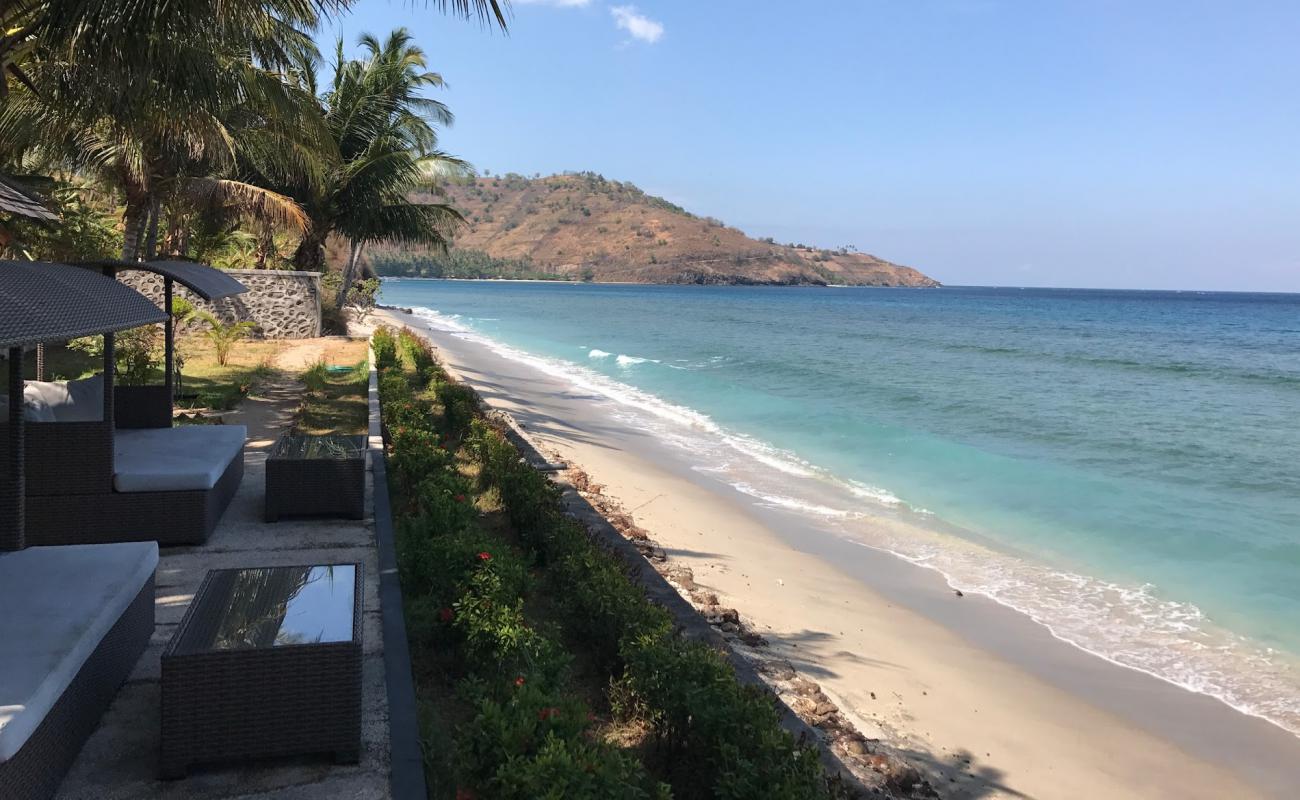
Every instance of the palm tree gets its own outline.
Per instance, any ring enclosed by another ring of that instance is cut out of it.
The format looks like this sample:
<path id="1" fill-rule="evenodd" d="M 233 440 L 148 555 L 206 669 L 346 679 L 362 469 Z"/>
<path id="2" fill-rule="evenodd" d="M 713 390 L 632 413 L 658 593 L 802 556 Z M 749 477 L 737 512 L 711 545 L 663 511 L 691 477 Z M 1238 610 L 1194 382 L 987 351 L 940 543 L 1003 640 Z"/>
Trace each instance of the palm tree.
<path id="1" fill-rule="evenodd" d="M 20 83 L 28 82 L 27 65 L 44 54 L 59 52 L 69 63 L 92 66 L 100 83 L 111 88 L 127 78 L 158 71 L 199 84 L 216 78 L 193 68 L 189 62 L 189 47 L 204 41 L 235 42 L 250 38 L 274 43 L 276 29 L 310 30 L 324 17 L 336 18 L 352 6 L 355 0 L 138 0 L 128 3 L 121 0 L 7 0 L 0 9 L 0 100 L 2 104 L 10 80 Z M 433 0 L 438 9 L 460 17 L 491 21 L 505 31 L 508 0 Z M 269 51 L 258 47 L 251 52 L 262 61 L 274 60 L 274 47 Z"/>
<path id="2" fill-rule="evenodd" d="M 444 86 L 440 75 L 426 70 L 427 60 L 405 29 L 397 29 L 384 42 L 365 34 L 358 41 L 367 57 L 354 60 L 345 59 L 339 41 L 330 89 L 320 95 L 325 123 L 337 147 L 337 160 L 326 167 L 319 181 L 305 180 L 285 187 L 284 193 L 299 201 L 312 222 L 310 231 L 302 240 L 294 259 L 300 269 L 320 270 L 324 264 L 323 248 L 328 235 L 339 234 L 349 241 L 349 253 L 336 303 L 340 308 L 346 301 L 365 244 L 386 239 L 445 247 L 447 236 L 463 219 L 447 205 L 410 199 L 413 191 L 432 188 L 439 177 L 470 172 L 467 164 L 438 150 L 435 124 L 450 125 L 454 118 L 445 105 L 423 96 L 424 90 Z"/>
<path id="3" fill-rule="evenodd" d="M 292 142 L 310 115 L 295 115 L 292 110 L 306 108 L 286 72 L 293 65 L 310 59 L 311 43 L 306 33 L 324 16 L 338 16 L 353 0 L 79 0 L 6 0 L 0 8 L 0 169 L 29 159 L 34 147 L 45 164 L 99 173 L 117 183 L 126 199 L 124 259 L 153 252 L 164 205 L 197 207 L 214 204 L 236 208 L 256 217 L 263 231 L 275 223 L 299 227 L 305 219 L 288 199 L 240 176 L 238 165 L 259 174 L 287 173 L 289 161 L 306 173 L 322 161 L 313 152 L 321 142 Z M 434 0 L 441 10 L 506 26 L 507 0 Z M 231 127 L 231 118 L 254 124 Z"/>

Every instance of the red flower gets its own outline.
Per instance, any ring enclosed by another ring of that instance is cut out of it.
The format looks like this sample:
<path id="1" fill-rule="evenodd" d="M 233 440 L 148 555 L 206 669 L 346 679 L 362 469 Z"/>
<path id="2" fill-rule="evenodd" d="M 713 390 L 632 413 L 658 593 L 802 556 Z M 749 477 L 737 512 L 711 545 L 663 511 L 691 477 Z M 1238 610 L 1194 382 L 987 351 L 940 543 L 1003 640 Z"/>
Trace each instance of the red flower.
<path id="1" fill-rule="evenodd" d="M 445 607 L 439 610 L 439 617 L 442 622 L 450 622 L 453 618 L 454 614 L 451 608 Z"/>
<path id="2" fill-rule="evenodd" d="M 525 683 L 525 679 L 523 676 L 519 676 L 515 679 L 514 684 L 517 687 L 522 687 Z"/>
<path id="3" fill-rule="evenodd" d="M 491 554 L 485 551 L 484 552 L 480 552 L 477 556 L 479 560 L 484 561 L 489 561 L 491 558 Z"/>
<path id="4" fill-rule="evenodd" d="M 538 715 L 538 719 L 541 721 L 545 721 L 550 719 L 559 715 L 560 711 L 557 707 L 548 707 L 539 710 Z"/>
<path id="5" fill-rule="evenodd" d="M 465 496 L 462 494 L 457 494 L 454 499 L 457 503 L 461 503 L 465 502 Z"/>

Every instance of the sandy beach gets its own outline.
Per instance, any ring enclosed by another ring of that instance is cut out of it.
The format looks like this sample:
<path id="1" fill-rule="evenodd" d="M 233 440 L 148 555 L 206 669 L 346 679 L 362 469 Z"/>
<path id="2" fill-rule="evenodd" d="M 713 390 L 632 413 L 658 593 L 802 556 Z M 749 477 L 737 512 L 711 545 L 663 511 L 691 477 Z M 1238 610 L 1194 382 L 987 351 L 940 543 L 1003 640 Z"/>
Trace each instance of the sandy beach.
<path id="1" fill-rule="evenodd" d="M 1047 630 L 1018 613 L 977 595 L 957 596 L 937 574 L 813 529 L 796 515 L 760 505 L 691 468 L 681 452 L 618 420 L 616 404 L 403 313 L 384 310 L 375 317 L 425 332 L 450 370 L 474 386 L 491 406 L 509 412 L 543 450 L 580 467 L 664 547 L 670 559 L 693 569 L 695 582 L 720 596 L 770 642 L 770 649 L 817 683 L 866 736 L 887 742 L 932 776 L 944 797 L 1125 798 L 1289 797 L 1300 784 L 1300 738 L 1211 698 L 1100 659 L 1052 637 Z"/>

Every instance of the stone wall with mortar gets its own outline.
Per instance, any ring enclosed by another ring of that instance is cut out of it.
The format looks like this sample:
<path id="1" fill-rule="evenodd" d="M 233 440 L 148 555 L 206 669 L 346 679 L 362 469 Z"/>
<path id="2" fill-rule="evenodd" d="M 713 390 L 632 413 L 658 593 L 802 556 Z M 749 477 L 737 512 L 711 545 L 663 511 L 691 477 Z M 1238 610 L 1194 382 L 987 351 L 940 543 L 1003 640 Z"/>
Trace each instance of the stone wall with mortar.
<path id="1" fill-rule="evenodd" d="M 253 335 L 260 338 L 281 339 L 311 338 L 321 335 L 321 300 L 320 273 L 276 270 L 228 270 L 229 274 L 248 287 L 248 292 L 208 304 L 200 300 L 182 286 L 176 285 L 175 294 L 188 300 L 198 307 L 210 310 L 224 322 L 251 321 L 258 325 Z M 161 305 L 163 292 L 162 276 L 136 271 L 120 273 L 120 278 Z"/>

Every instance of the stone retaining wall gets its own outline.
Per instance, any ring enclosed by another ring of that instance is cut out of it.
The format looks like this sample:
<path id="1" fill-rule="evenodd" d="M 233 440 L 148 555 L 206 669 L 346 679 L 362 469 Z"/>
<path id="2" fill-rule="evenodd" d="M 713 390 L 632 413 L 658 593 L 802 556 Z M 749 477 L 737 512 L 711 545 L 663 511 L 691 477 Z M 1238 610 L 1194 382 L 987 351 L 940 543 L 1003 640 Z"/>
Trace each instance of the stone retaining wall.
<path id="1" fill-rule="evenodd" d="M 258 325 L 253 335 L 259 338 L 282 339 L 312 338 L 321 335 L 321 302 L 320 273 L 276 270 L 228 270 L 227 272 L 248 287 L 248 292 L 208 304 L 200 300 L 183 287 L 176 285 L 176 296 L 184 297 L 198 307 L 210 310 L 224 322 L 251 321 Z M 138 271 L 120 273 L 119 278 L 161 305 L 163 290 L 163 278 L 157 275 Z"/>

